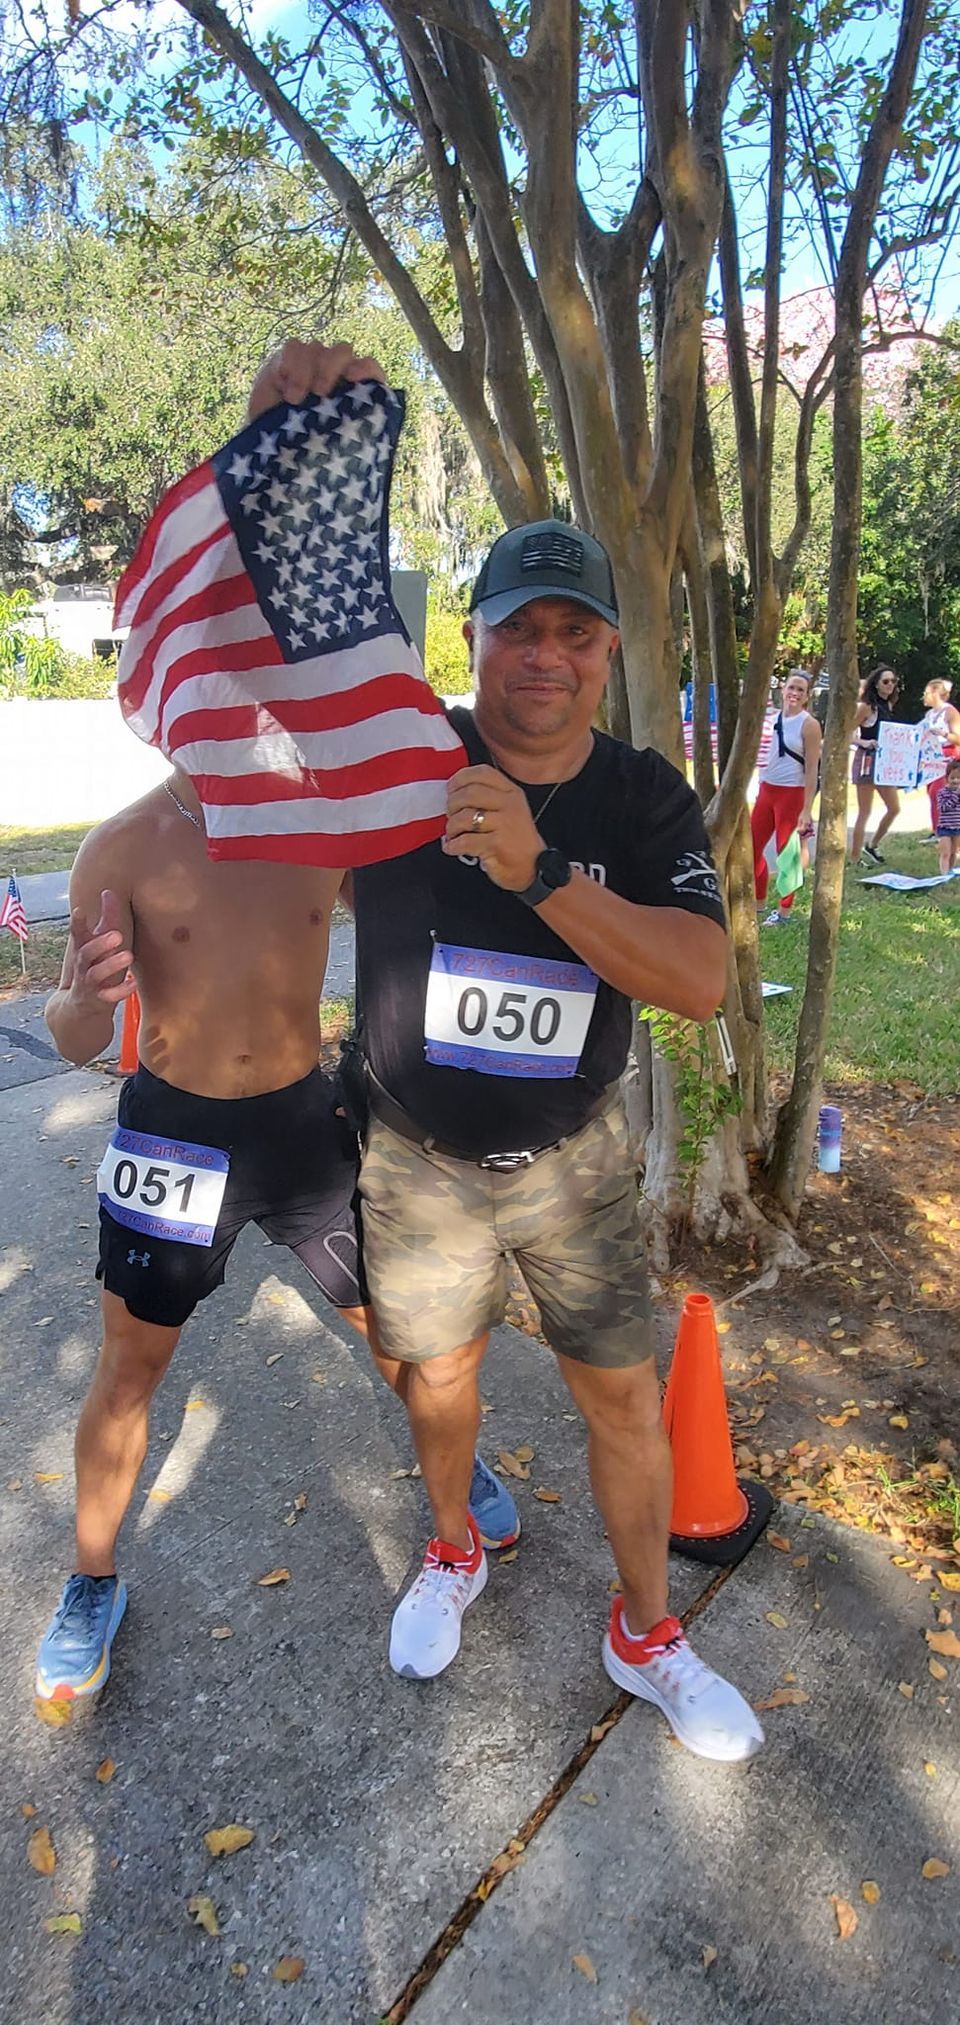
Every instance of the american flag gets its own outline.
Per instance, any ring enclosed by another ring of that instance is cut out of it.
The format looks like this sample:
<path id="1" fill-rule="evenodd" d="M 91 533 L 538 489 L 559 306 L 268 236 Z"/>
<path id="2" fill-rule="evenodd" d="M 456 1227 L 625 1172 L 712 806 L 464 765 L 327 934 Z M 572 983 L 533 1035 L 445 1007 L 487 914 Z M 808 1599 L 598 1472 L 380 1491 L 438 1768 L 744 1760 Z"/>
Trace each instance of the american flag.
<path id="1" fill-rule="evenodd" d="M 23 946 L 26 942 L 29 934 L 27 919 L 15 872 L 9 876 L 5 897 L 0 908 L 0 929 L 8 928 Z"/>
<path id="2" fill-rule="evenodd" d="M 441 836 L 445 823 L 447 781 L 467 758 L 436 697 L 390 596 L 387 505 L 394 453 L 404 414 L 403 394 L 366 381 L 296 407 L 281 403 L 250 424 L 223 449 L 173 487 L 156 510 L 117 591 L 116 625 L 131 628 L 119 660 L 119 701 L 130 726 L 191 776 L 203 808 L 210 857 L 349 867 L 393 857 Z"/>

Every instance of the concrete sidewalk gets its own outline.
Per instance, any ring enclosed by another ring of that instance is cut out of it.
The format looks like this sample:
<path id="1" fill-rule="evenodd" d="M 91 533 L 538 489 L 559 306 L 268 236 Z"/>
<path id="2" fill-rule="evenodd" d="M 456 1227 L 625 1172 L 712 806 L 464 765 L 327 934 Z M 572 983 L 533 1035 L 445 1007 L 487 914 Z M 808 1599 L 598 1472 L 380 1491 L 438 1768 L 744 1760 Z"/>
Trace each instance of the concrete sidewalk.
<path id="1" fill-rule="evenodd" d="M 151 1446 L 123 1546 L 133 1599 L 100 1709 L 58 1733 L 34 1720 L 31 1682 L 36 1645 L 70 1560 L 71 1438 L 96 1349 L 95 1172 L 112 1116 L 115 1088 L 85 1070 L 0 1096 L 0 1358 L 0 1543 L 13 1594 L 0 1626 L 7 1735 L 0 1830 L 2 2016 L 26 2025 L 285 2019 L 319 2025 L 373 2025 L 395 2004 L 497 1856 L 538 1811 L 545 1816 L 528 1849 L 412 2005 L 413 2025 L 565 2025 L 568 2019 L 675 2025 L 769 2025 L 946 2018 L 958 1954 L 958 1749 L 948 1730 L 956 1663 L 939 1685 L 927 1674 L 929 1595 L 891 1567 L 886 1547 L 791 1514 L 779 1523 L 807 1568 L 765 1545 L 715 1593 L 694 1628 L 697 1647 L 761 1700 L 792 1670 L 810 1701 L 768 1713 L 769 1748 L 746 1773 L 700 1764 L 672 1745 L 656 1712 L 632 1703 L 571 1783 L 568 1768 L 617 1699 L 599 1661 L 613 1565 L 588 1490 L 582 1433 L 548 1354 L 508 1328 L 498 1332 L 484 1375 L 486 1453 L 528 1442 L 537 1451 L 529 1483 L 518 1486 L 525 1539 L 467 1620 L 462 1657 L 436 1684 L 399 1682 L 385 1662 L 391 1605 L 416 1563 L 428 1526 L 402 1411 L 372 1378 L 365 1350 L 315 1297 L 295 1261 L 248 1230 L 224 1287 L 192 1321 L 155 1409 Z M 255 1829 L 253 1845 L 216 1863 L 206 1855 L 203 1832 L 230 1821 Z M 686 1610 L 707 1590 L 707 1571 L 677 1564 L 674 1604 Z M 214 1899 L 222 1933 L 213 1939 L 189 1922 L 185 1902 L 198 1891 Z M 51 1878 L 28 1866 L 28 1836 L 47 1825 L 58 1856 Z M 831 1891 L 859 1907 L 857 1934 L 837 1940 Z M 48 1936 L 43 1920 L 67 1910 L 82 1917 L 80 1937 Z M 303 1976 L 285 1988 L 272 1975 L 281 1956 L 303 1957 Z M 954 1865 L 951 1877 L 926 1883 L 919 1868 L 932 1855 Z M 878 1906 L 859 1898 L 864 1877 L 880 1881 Z M 258 1578 L 280 1566 L 291 1579 L 263 1589 Z M 561 1504 L 538 1502 L 536 1487 L 560 1491 Z M 105 1758 L 117 1764 L 109 1784 L 94 1775 Z"/>

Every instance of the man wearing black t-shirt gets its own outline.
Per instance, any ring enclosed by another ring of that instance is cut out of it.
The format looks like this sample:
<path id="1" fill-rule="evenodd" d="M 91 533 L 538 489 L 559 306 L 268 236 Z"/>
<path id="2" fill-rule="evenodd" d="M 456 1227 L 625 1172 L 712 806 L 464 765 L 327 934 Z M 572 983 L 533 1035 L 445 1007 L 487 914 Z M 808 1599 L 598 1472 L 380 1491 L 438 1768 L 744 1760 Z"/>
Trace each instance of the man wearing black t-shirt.
<path id="1" fill-rule="evenodd" d="M 654 1364 L 636 1188 L 618 1085 L 627 1057 L 634 999 L 701 1021 L 712 1015 L 725 989 L 725 916 L 698 803 L 681 774 L 653 750 L 638 751 L 592 729 L 619 634 L 610 560 L 586 533 L 554 521 L 509 530 L 494 546 L 476 582 L 467 627 L 477 688 L 476 709 L 451 713 L 471 762 L 451 781 L 445 840 L 355 874 L 358 974 L 373 1111 L 361 1174 L 366 1262 L 383 1351 L 381 1369 L 407 1405 L 436 1527 L 421 1573 L 395 1612 L 389 1656 L 397 1673 L 419 1679 L 440 1673 L 459 1650 L 462 1614 L 486 1584 L 485 1554 L 467 1505 L 479 1411 L 478 1371 L 491 1325 L 502 1316 L 505 1257 L 512 1252 L 541 1308 L 544 1331 L 588 1428 L 591 1480 L 621 1577 L 603 1657 L 616 1684 L 658 1704 L 681 1739 L 704 1757 L 749 1758 L 763 1738 L 743 1697 L 695 1658 L 666 1602 L 671 1473 Z"/>

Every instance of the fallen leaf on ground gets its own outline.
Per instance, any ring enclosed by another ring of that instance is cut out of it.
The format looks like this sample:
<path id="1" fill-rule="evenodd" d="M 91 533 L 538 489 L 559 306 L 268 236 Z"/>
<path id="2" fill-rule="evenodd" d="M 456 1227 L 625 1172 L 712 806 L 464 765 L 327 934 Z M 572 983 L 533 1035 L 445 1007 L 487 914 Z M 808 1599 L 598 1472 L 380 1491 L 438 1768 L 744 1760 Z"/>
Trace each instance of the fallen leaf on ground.
<path id="1" fill-rule="evenodd" d="M 779 1611 L 769 1611 L 765 1613 L 766 1620 L 774 1627 L 778 1629 L 783 1629 L 787 1628 L 787 1619 Z"/>
<path id="2" fill-rule="evenodd" d="M 303 1973 L 305 1966 L 305 1957 L 283 1956 L 277 1963 L 272 1972 L 273 1978 L 282 1983 L 291 1983 L 297 1981 Z"/>
<path id="3" fill-rule="evenodd" d="M 944 1878 L 950 1874 L 950 1865 L 938 1858 L 933 1857 L 926 1860 L 922 1867 L 922 1875 L 925 1880 L 930 1881 Z"/>
<path id="4" fill-rule="evenodd" d="M 27 1856 L 29 1864 L 40 1875 L 52 1875 L 56 1867 L 56 1854 L 51 1838 L 49 1828 L 45 1825 L 32 1832 L 27 1847 Z"/>
<path id="5" fill-rule="evenodd" d="M 248 1827 L 235 1823 L 231 1823 L 205 1832 L 203 1839 L 211 1857 L 218 1858 L 235 1853 L 253 1842 L 255 1831 Z"/>
<path id="6" fill-rule="evenodd" d="M 286 1583 L 291 1579 L 290 1570 L 284 1567 L 279 1567 L 272 1570 L 257 1580 L 257 1586 L 263 1587 L 276 1586 Z"/>
<path id="7" fill-rule="evenodd" d="M 924 1761 L 923 1770 L 928 1777 L 936 1777 L 936 1764 L 931 1761 Z"/>
<path id="8" fill-rule="evenodd" d="M 598 1798 L 596 1794 L 589 1791 L 578 1793 L 576 1797 L 580 1803 L 589 1806 L 596 1806 L 598 1803 Z"/>
<path id="9" fill-rule="evenodd" d="M 794 1555 L 792 1565 L 799 1570 L 806 1569 L 809 1565 L 809 1555 L 805 1553 Z"/>
<path id="10" fill-rule="evenodd" d="M 498 1451 L 497 1460 L 502 1470 L 508 1475 L 520 1481 L 528 1481 L 530 1474 L 529 1468 L 510 1451 Z"/>
<path id="11" fill-rule="evenodd" d="M 942 1586 L 950 1591 L 960 1592 L 960 1572 L 956 1571 L 947 1571 L 938 1578 Z"/>
<path id="12" fill-rule="evenodd" d="M 701 1959 L 705 1971 L 708 1971 L 717 1958 L 718 1952 L 716 1947 L 708 1944 L 701 1948 Z"/>
<path id="13" fill-rule="evenodd" d="M 212 1900 L 207 1894 L 199 1893 L 192 1896 L 187 1902 L 187 1913 L 210 1937 L 219 1937 L 220 1927 L 216 1909 Z"/>
<path id="14" fill-rule="evenodd" d="M 914 1697 L 915 1690 L 913 1685 L 902 1680 L 898 1685 L 898 1692 L 905 1698 L 909 1700 Z"/>
<path id="15" fill-rule="evenodd" d="M 63 1481 L 63 1472 L 34 1472 L 34 1481 L 40 1485 Z"/>
<path id="16" fill-rule="evenodd" d="M 116 1762 L 110 1758 L 106 1758 L 97 1765 L 95 1776 L 98 1783 L 106 1784 L 111 1782 L 117 1769 Z"/>
<path id="17" fill-rule="evenodd" d="M 937 1659 L 932 1658 L 928 1660 L 928 1670 L 932 1678 L 938 1681 L 942 1681 L 948 1678 L 948 1669 Z"/>
<path id="18" fill-rule="evenodd" d="M 759 1711 L 772 1710 L 784 1706 L 797 1706 L 806 1703 L 810 1700 L 809 1693 L 798 1687 L 776 1689 L 770 1696 L 757 1702 L 754 1707 Z"/>
<path id="19" fill-rule="evenodd" d="M 591 1959 L 585 1952 L 572 1956 L 572 1963 L 586 1979 L 593 1984 L 597 1984 L 597 1972 Z"/>
<path id="20" fill-rule="evenodd" d="M 535 1454 L 535 1450 L 528 1444 L 518 1445 L 514 1451 L 517 1461 L 523 1464 L 531 1462 L 534 1458 Z"/>
<path id="21" fill-rule="evenodd" d="M 614 1726 L 617 1718 L 611 1717 L 601 1722 L 593 1725 L 590 1732 L 590 1740 L 595 1743 L 600 1742 Z"/>
<path id="22" fill-rule="evenodd" d="M 864 1901 L 871 1905 L 878 1903 L 881 1896 L 880 1886 L 876 1881 L 868 1879 L 862 1882 L 861 1891 Z"/>
<path id="23" fill-rule="evenodd" d="M 960 1640 L 954 1630 L 947 1630 L 934 1632 L 927 1630 L 925 1634 L 926 1641 L 931 1648 L 944 1656 L 954 1658 L 960 1658 Z"/>
<path id="24" fill-rule="evenodd" d="M 894 1414 L 889 1417 L 888 1425 L 894 1428 L 905 1430 L 909 1427 L 909 1421 L 908 1416 L 901 1414 Z"/>
<path id="25" fill-rule="evenodd" d="M 306 1492 L 301 1492 L 295 1495 L 293 1502 L 294 1509 L 298 1512 L 304 1512 L 307 1508 L 308 1500 Z"/>
<path id="26" fill-rule="evenodd" d="M 784 1536 L 776 1532 L 768 1531 L 766 1538 L 770 1547 L 780 1552 L 788 1553 L 792 1551 L 790 1541 Z"/>
<path id="27" fill-rule="evenodd" d="M 186 1412 L 205 1409 L 208 1403 L 201 1398 L 187 1400 L 184 1410 Z"/>
<path id="28" fill-rule="evenodd" d="M 72 1702 L 66 1699 L 35 1697 L 34 1708 L 38 1720 L 48 1727 L 55 1728 L 65 1727 L 72 1719 Z"/>
<path id="29" fill-rule="evenodd" d="M 395 1481 L 405 1479 L 420 1477 L 420 1467 L 418 1463 L 409 1468 L 400 1468 L 391 1472 L 390 1477 L 391 1481 Z"/>
<path id="30" fill-rule="evenodd" d="M 230 1965 L 230 1974 L 239 1979 L 245 1978 L 248 1973 L 248 1965 L 240 1960 Z"/>
<path id="31" fill-rule="evenodd" d="M 20 1811 L 24 1819 L 30 1819 L 36 1815 L 37 1810 L 34 1804 L 29 1802 L 21 1803 Z"/>
<path id="32" fill-rule="evenodd" d="M 526 1850 L 525 1845 L 516 1838 L 511 1841 L 506 1850 L 499 1852 L 490 1866 L 487 1888 L 488 1893 L 494 1883 L 511 1872 L 525 1860 Z"/>
<path id="33" fill-rule="evenodd" d="M 210 1635 L 213 1640 L 220 1641 L 225 1640 L 233 1636 L 233 1631 L 231 1626 L 227 1625 L 221 1625 L 212 1628 Z"/>
<path id="34" fill-rule="evenodd" d="M 838 1935 L 841 1940 L 845 1940 L 851 1937 L 858 1927 L 858 1916 L 854 1908 L 849 1902 L 835 1894 L 831 1894 L 831 1901 L 835 1913 Z"/>
<path id="35" fill-rule="evenodd" d="M 154 1487 L 148 1493 L 148 1500 L 163 1503 L 169 1502 L 172 1496 L 171 1492 L 161 1487 Z"/>
<path id="36" fill-rule="evenodd" d="M 7 1487 L 8 1491 L 15 1492 L 21 1490 L 23 1486 L 22 1479 L 14 1478 L 8 1482 Z"/>
<path id="37" fill-rule="evenodd" d="M 275 1352 L 267 1356 L 265 1360 L 265 1366 L 270 1367 L 282 1360 L 284 1353 L 280 1352 Z"/>
<path id="38" fill-rule="evenodd" d="M 79 1935 L 82 1931 L 82 1922 L 79 1914 L 74 1911 L 66 1913 L 48 1916 L 43 1922 L 45 1931 L 51 1935 Z"/>
<path id="39" fill-rule="evenodd" d="M 542 1487 L 537 1487 L 534 1491 L 533 1495 L 537 1500 L 551 1504 L 559 1504 L 562 1500 L 562 1494 L 556 1491 Z"/>

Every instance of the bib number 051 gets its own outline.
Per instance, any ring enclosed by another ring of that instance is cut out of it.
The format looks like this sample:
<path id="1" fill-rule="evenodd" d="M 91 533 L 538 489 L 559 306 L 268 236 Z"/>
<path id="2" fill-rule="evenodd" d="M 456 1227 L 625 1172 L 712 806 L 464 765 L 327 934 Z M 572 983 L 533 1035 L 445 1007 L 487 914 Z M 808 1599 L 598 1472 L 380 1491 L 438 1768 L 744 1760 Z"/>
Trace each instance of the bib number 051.
<path id="1" fill-rule="evenodd" d="M 147 1237 L 171 1239 L 208 1247 L 212 1244 L 229 1172 L 229 1155 L 221 1149 L 139 1133 L 118 1125 L 105 1153 L 97 1177 L 100 1202 L 115 1220 Z"/>
<path id="2" fill-rule="evenodd" d="M 573 1076 L 577 1072 L 595 1002 L 599 979 L 587 966 L 575 962 L 520 956 L 435 942 L 426 994 L 424 1037 L 426 1059 L 436 1065 L 471 1069 L 483 1074 L 560 1079 Z"/>

